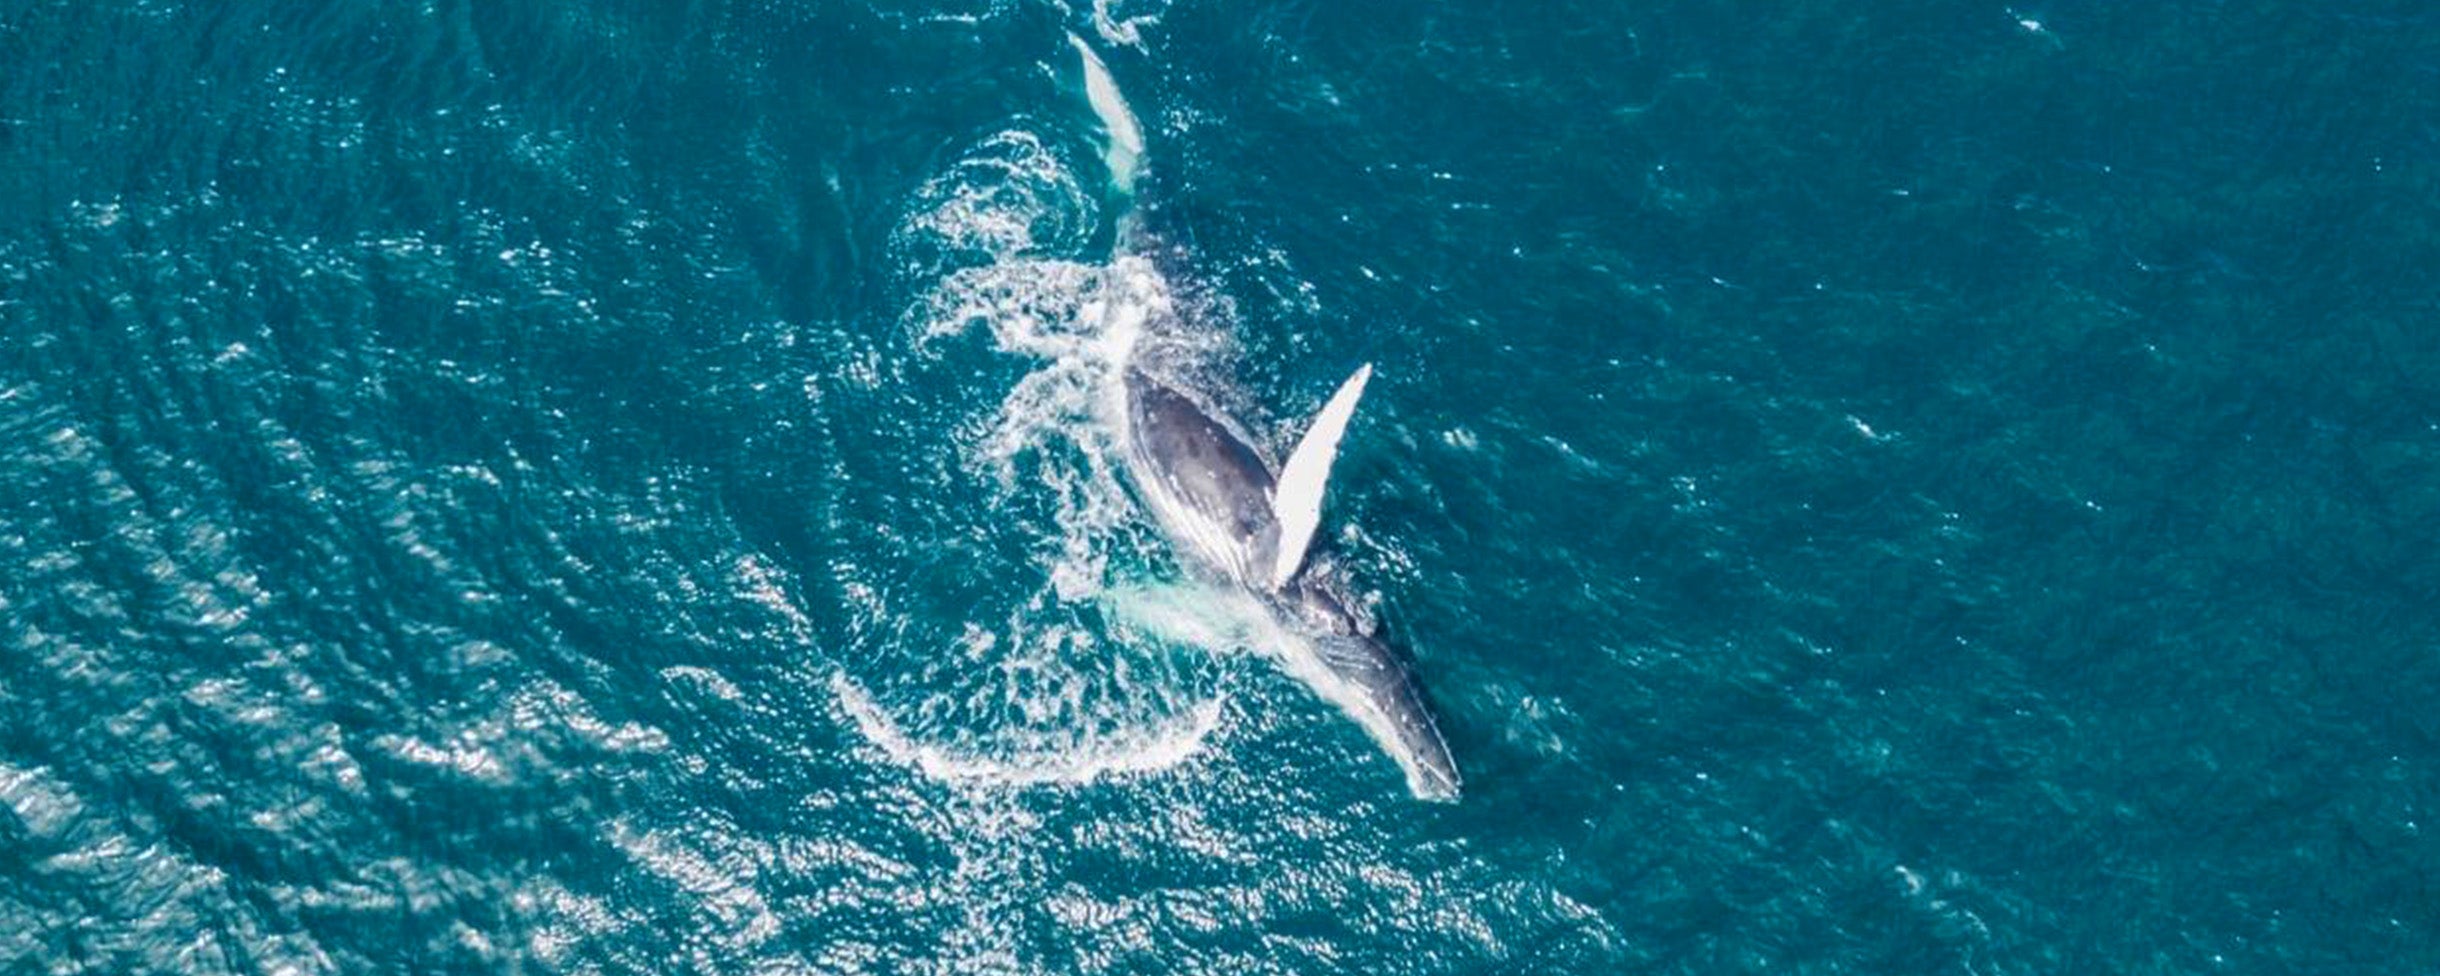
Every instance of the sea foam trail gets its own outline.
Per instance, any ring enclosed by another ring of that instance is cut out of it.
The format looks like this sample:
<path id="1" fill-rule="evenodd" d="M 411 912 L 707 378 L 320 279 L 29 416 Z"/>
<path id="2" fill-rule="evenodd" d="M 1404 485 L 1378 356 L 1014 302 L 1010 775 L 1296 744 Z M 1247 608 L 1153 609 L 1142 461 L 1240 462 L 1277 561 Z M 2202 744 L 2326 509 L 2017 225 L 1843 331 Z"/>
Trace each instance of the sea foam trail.
<path id="1" fill-rule="evenodd" d="M 1164 557 L 1133 511 L 1113 435 L 1123 418 L 1123 370 L 1135 361 L 1150 323 L 1176 318 L 1171 291 L 1149 260 L 1091 254 L 1104 194 L 1087 189 L 1099 167 L 1070 165 L 1072 153 L 1053 135 L 1012 128 L 985 137 L 913 193 L 892 237 L 892 256 L 914 292 L 904 317 L 906 356 L 886 369 L 859 372 L 859 379 L 905 385 L 885 393 L 891 445 L 917 454 L 903 508 L 873 510 L 890 530 L 833 568 L 865 648 L 831 677 L 844 716 L 862 736 L 899 764 L 942 782 L 1001 786 L 1072 783 L 1177 766 L 1217 728 L 1224 700 L 1208 658 L 1173 653 L 1178 644 L 1108 631 L 1099 601 L 1110 580 L 1138 574 Z M 944 551 L 971 553 L 944 569 Z"/>
<path id="2" fill-rule="evenodd" d="M 1180 765 L 1197 754 L 1218 723 L 1224 700 L 1217 698 L 1202 701 L 1176 720 L 1142 727 L 1122 728 L 1102 736 L 1074 728 L 1059 736 L 1045 737 L 999 754 L 965 751 L 918 737 L 901 728 L 862 688 L 843 675 L 833 675 L 830 686 L 858 732 L 892 762 L 941 782 L 1009 786 L 1089 783 L 1106 778 L 1161 771 Z"/>

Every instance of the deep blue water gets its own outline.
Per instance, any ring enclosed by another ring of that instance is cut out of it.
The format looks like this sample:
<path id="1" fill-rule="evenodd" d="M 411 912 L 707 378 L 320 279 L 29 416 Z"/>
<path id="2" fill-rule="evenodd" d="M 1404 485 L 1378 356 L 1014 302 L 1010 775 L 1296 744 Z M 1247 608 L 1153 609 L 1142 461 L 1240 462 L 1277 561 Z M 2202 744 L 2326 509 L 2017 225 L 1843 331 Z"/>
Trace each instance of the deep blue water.
<path id="1" fill-rule="evenodd" d="M 705 2 L 0 0 L 0 973 L 2434 973 L 2440 953 L 2440 15 L 2410 3 L 1109 4 Z M 1359 727 L 1286 675 L 1231 604 L 1195 583 L 1126 489 L 1101 408 L 1113 368 L 1156 356 L 1278 453 L 1356 363 L 1378 370 L 1334 475 L 1324 546 L 1430 697 L 1467 784 L 1456 804 L 1421 803 Z M 1112 189 L 1069 32 L 1099 48 L 1145 131 L 1136 193 Z"/>

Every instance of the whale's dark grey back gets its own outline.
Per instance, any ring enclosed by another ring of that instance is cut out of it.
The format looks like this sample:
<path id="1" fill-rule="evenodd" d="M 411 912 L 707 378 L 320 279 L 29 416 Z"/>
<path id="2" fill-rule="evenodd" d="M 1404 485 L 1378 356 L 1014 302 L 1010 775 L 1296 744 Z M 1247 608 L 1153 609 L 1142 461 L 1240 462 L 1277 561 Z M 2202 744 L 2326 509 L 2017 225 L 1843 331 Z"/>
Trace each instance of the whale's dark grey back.
<path id="1" fill-rule="evenodd" d="M 1160 480 L 1163 487 L 1180 502 L 1209 517 L 1246 544 L 1253 566 L 1266 565 L 1277 536 L 1277 525 L 1270 501 L 1274 475 L 1251 447 L 1187 396 L 1132 368 L 1126 375 L 1133 450 L 1150 471 L 1141 473 Z"/>

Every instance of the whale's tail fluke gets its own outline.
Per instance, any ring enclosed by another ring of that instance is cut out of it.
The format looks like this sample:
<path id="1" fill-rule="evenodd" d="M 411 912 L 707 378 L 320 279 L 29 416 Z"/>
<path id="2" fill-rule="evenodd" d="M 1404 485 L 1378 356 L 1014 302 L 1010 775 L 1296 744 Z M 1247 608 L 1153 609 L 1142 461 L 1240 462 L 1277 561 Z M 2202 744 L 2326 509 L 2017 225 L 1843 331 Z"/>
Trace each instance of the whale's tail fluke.
<path id="1" fill-rule="evenodd" d="M 1088 101 L 1102 124 L 1106 135 L 1105 158 L 1114 188 L 1122 195 L 1132 195 L 1137 167 L 1144 149 L 1141 131 L 1134 115 L 1100 56 L 1080 37 L 1071 32 L 1069 39 L 1080 56 Z"/>

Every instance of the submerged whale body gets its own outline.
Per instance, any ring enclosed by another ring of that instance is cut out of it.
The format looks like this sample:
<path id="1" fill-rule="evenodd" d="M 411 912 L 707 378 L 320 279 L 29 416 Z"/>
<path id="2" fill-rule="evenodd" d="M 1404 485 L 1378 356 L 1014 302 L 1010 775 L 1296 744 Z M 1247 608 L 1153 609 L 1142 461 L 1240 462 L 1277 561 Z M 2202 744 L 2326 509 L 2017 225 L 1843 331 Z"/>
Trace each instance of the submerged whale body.
<path id="1" fill-rule="evenodd" d="M 1131 366 L 1124 373 L 1127 398 L 1127 467 L 1148 507 L 1179 549 L 1195 563 L 1260 597 L 1297 646 L 1276 649 L 1291 673 L 1355 719 L 1401 767 L 1415 796 L 1453 800 L 1461 783 L 1452 758 L 1410 676 L 1394 654 L 1364 627 L 1336 594 L 1304 570 L 1302 558 L 1314 527 L 1319 501 L 1338 438 L 1370 373 L 1369 366 L 1359 369 L 1324 408 L 1278 477 L 1233 427 L 1179 391 Z"/>

